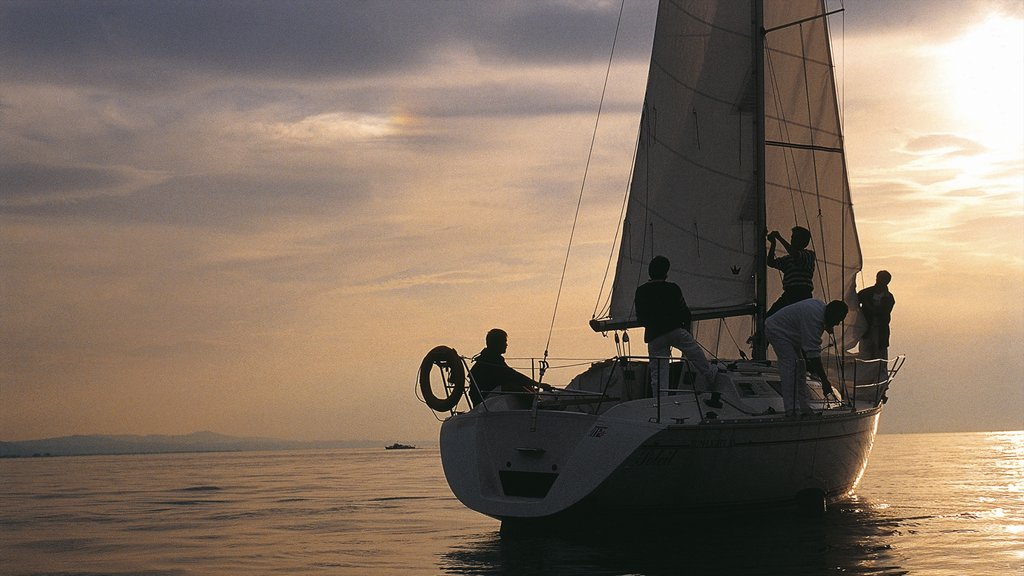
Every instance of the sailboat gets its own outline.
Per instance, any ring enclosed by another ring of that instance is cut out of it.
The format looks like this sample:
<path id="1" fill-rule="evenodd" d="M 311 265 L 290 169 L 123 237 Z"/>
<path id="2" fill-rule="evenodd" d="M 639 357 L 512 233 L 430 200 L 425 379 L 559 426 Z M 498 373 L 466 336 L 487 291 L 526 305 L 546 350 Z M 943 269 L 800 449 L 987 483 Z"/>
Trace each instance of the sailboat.
<path id="1" fill-rule="evenodd" d="M 630 190 L 607 308 L 589 322 L 595 331 L 620 335 L 637 326 L 633 296 L 653 255 L 664 255 L 673 262 L 669 279 L 682 287 L 695 321 L 692 331 L 719 371 L 712 389 L 697 385 L 699 379 L 685 358 L 673 363 L 670 388 L 650 393 L 647 357 L 630 355 L 623 345 L 615 357 L 596 362 L 564 388 L 529 395 L 497 394 L 471 406 L 466 389 L 474 387 L 466 359 L 445 345 L 432 349 L 421 363 L 418 389 L 429 406 L 445 415 L 440 432 L 440 453 L 445 476 L 454 495 L 471 509 L 509 523 L 625 516 L 648 518 L 692 511 L 803 504 L 819 509 L 850 495 L 864 473 L 888 389 L 905 358 L 863 360 L 855 351 L 858 333 L 856 279 L 862 260 L 849 189 L 826 6 L 822 0 L 663 0 L 659 7 Z M 797 226 L 810 230 L 817 259 L 814 298 L 846 300 L 851 310 L 824 357 L 838 395 L 823 394 L 821 382 L 806 377 L 814 413 L 810 417 L 786 416 L 773 354 L 763 335 L 767 307 L 781 292 L 781 279 L 766 267 L 766 231 Z M 445 392 L 435 395 L 439 373 Z"/>

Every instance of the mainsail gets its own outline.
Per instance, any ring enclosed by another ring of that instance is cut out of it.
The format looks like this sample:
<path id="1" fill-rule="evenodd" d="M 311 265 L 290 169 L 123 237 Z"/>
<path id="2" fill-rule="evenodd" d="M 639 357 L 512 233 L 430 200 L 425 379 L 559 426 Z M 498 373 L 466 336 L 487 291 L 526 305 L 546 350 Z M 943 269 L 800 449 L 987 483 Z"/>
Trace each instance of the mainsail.
<path id="1" fill-rule="evenodd" d="M 855 312 L 855 278 L 862 261 L 851 205 L 825 7 L 823 0 L 662 0 L 659 9 L 638 146 L 609 308 L 605 316 L 592 324 L 600 330 L 636 327 L 633 298 L 636 287 L 647 280 L 647 264 L 654 255 L 665 255 L 672 263 L 669 279 L 679 284 L 696 319 L 695 336 L 715 354 L 736 357 L 756 329 L 756 318 L 781 292 L 781 276 L 774 270 L 764 271 L 765 231 L 778 230 L 787 238 L 793 225 L 810 229 L 817 260 L 814 297 L 825 300 L 846 299 Z M 855 313 L 846 320 L 852 326 Z"/>

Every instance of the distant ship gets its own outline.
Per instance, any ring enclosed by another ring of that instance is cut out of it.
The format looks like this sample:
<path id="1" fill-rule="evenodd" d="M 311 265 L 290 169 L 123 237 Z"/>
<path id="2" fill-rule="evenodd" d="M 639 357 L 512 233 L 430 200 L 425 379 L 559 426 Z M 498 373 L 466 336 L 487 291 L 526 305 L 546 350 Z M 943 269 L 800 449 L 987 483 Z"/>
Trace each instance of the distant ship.
<path id="1" fill-rule="evenodd" d="M 394 444 L 386 446 L 385 449 L 388 450 L 411 449 L 415 449 L 416 446 L 398 443 L 394 443 Z"/>

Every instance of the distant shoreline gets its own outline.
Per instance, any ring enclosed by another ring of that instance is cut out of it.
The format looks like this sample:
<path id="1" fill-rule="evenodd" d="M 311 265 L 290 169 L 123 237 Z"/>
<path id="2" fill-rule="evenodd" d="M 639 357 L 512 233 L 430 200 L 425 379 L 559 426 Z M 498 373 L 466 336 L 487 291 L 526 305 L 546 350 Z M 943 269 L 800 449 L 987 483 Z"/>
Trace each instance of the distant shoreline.
<path id="1" fill-rule="evenodd" d="M 0 441 L 0 459 L 47 458 L 71 456 L 103 456 L 251 452 L 262 451 L 286 451 L 352 449 L 383 449 L 396 443 L 414 445 L 418 447 L 437 448 L 437 439 L 411 442 L 401 442 L 373 440 L 298 441 L 259 437 L 236 437 L 210 432 L 197 432 L 184 435 L 76 435 L 36 440 L 14 441 Z M 892 433 L 879 433 L 887 436 L 936 434 L 941 435 L 995 434 L 1020 432 L 1012 430 L 994 431 Z"/>
<path id="2" fill-rule="evenodd" d="M 0 442 L 0 459 L 39 458 L 69 456 L 102 456 L 156 454 L 207 453 L 363 448 L 383 448 L 394 441 L 366 440 L 328 441 L 301 441 L 256 437 L 236 437 L 210 432 L 198 432 L 185 435 L 78 435 L 36 440 Z"/>

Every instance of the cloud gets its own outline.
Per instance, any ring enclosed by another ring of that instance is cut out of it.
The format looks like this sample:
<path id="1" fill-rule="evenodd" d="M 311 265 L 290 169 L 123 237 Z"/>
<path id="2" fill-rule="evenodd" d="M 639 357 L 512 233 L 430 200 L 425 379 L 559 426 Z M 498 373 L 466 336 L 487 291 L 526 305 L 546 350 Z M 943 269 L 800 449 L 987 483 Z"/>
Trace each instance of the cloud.
<path id="1" fill-rule="evenodd" d="M 485 276 L 471 270 L 464 269 L 465 264 L 460 264 L 457 270 L 444 269 L 443 265 L 439 271 L 425 269 L 420 271 L 406 270 L 361 281 L 349 288 L 344 289 L 342 293 L 351 294 L 358 293 L 362 294 L 399 291 L 404 291 L 429 287 L 443 286 L 447 287 L 474 284 L 520 282 L 535 278 L 536 274 L 521 272 L 506 275 L 496 274 L 492 268 Z"/>
<path id="2" fill-rule="evenodd" d="M 916 34 L 949 40 L 974 23 L 973 19 L 965 15 L 994 12 L 1010 15 L 1024 15 L 1024 8 L 1018 0 L 932 0 L 912 2 L 879 2 L 872 0 L 846 0 L 839 2 L 829 0 L 829 9 L 845 8 L 843 23 L 849 32 L 855 34 L 869 33 L 886 35 L 903 33 L 909 30 Z"/>
<path id="3" fill-rule="evenodd" d="M 159 179 L 158 175 L 144 173 L 130 168 L 117 166 L 68 166 L 27 163 L 0 164 L 0 212 L 6 207 L 29 206 L 57 201 L 81 200 L 92 197 L 125 194 L 147 182 Z"/>
<path id="4" fill-rule="evenodd" d="M 904 151 L 912 154 L 925 155 L 960 156 L 974 156 L 986 152 L 987 148 L 981 144 L 970 139 L 950 134 L 934 134 L 913 138 L 905 143 Z"/>
<path id="5" fill-rule="evenodd" d="M 201 227 L 258 228 L 291 218 L 329 213 L 338 214 L 359 201 L 371 187 L 358 185 L 358 180 L 346 181 L 343 174 L 333 179 L 312 174 L 304 178 L 213 174 L 176 176 L 122 195 L 108 193 L 109 188 L 96 188 L 93 194 L 65 195 L 62 188 L 45 188 L 31 197 L 31 201 L 10 202 L 0 207 L 2 213 L 25 216 L 76 218 L 97 222 L 173 225 L 188 229 Z"/>
<path id="6" fill-rule="evenodd" d="M 325 2 L 302 0 L 287 3 L 232 1 L 227 2 L 145 1 L 57 2 L 8 1 L 0 7 L 0 43 L 5 77 L 19 80 L 58 77 L 63 81 L 152 88 L 170 81 L 180 71 L 202 71 L 208 74 L 321 80 L 340 77 L 365 77 L 406 72 L 436 63 L 454 53 L 470 53 L 489 61 L 577 62 L 606 57 L 609 37 L 613 29 L 618 6 L 602 2 L 509 3 L 449 2 L 441 10 L 436 4 L 411 0 Z M 643 53 L 645 43 L 638 37 L 625 37 L 621 50 Z"/>
<path id="7" fill-rule="evenodd" d="M 433 418 L 390 420 L 365 407 L 388 397 L 390 413 L 419 409 L 405 384 L 423 351 L 441 340 L 462 350 L 478 350 L 485 330 L 497 325 L 513 332 L 515 356 L 542 350 L 587 156 L 618 9 L 614 2 L 241 2 L 128 1 L 46 2 L 11 0 L 0 3 L 0 162 L 0 288 L 6 307 L 0 342 L 4 392 L 0 437 L 82 432 L 190 432 L 192 426 L 229 432 L 341 437 L 364 433 L 336 414 L 363 413 L 365 427 L 385 436 L 389 427 L 433 434 Z M 969 302 L 986 319 L 1012 289 L 1021 249 L 1005 238 L 1019 228 L 1021 159 L 996 157 L 991 142 L 950 123 L 934 84 L 936 53 L 907 47 L 939 43 L 965 29 L 965 7 L 955 4 L 847 2 L 848 98 L 844 103 L 857 213 L 866 255 L 894 271 L 902 310 L 932 334 L 933 308 L 961 284 L 949 271 L 974 274 L 969 290 L 995 286 Z M 627 4 L 551 351 L 591 357 L 604 340 L 587 329 L 628 180 L 656 2 Z M 303 416 L 315 412 L 329 425 Z"/>
<path id="8" fill-rule="evenodd" d="M 389 137 L 398 134 L 402 125 L 408 123 L 399 118 L 369 115 L 358 115 L 335 112 L 308 116 L 296 122 L 279 122 L 263 128 L 270 139 L 280 141 L 286 145 L 304 144 L 319 145 L 328 145 L 340 143 L 353 143 Z"/>

